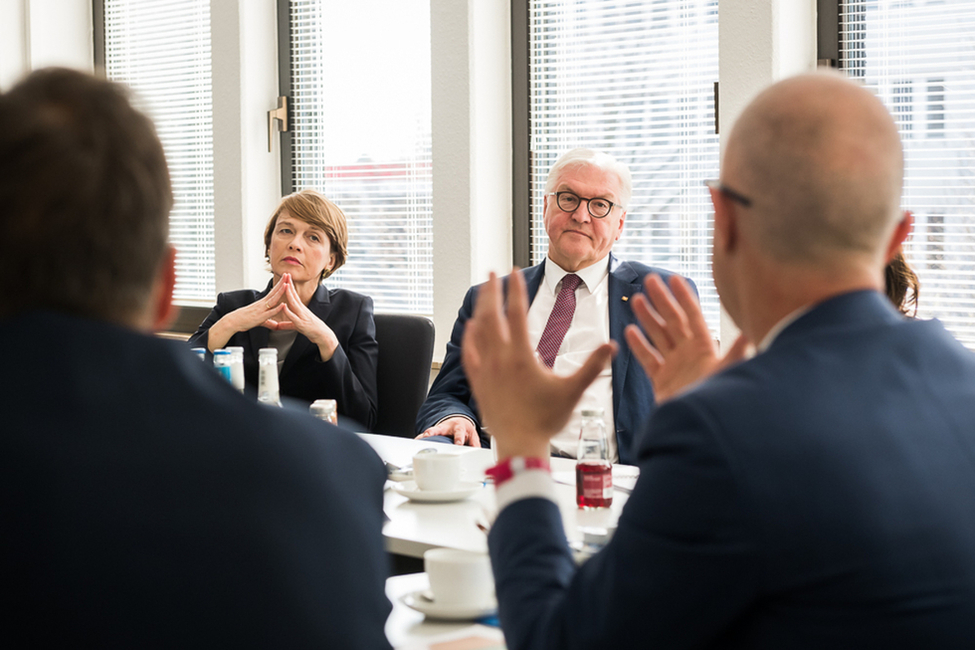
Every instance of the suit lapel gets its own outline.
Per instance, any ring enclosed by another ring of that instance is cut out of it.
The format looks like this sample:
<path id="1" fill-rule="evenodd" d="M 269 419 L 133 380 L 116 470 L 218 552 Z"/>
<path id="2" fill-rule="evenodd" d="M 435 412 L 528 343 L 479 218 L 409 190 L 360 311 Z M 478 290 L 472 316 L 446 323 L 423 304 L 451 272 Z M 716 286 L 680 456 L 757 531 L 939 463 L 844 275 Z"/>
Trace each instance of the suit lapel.
<path id="1" fill-rule="evenodd" d="M 251 348 L 254 352 L 256 359 L 259 349 L 268 347 L 270 330 L 262 326 L 257 326 L 248 331 L 248 337 Z M 272 288 L 273 280 L 268 283 L 264 291 L 258 294 L 254 302 L 256 302 L 264 299 Z"/>
<path id="2" fill-rule="evenodd" d="M 609 302 L 610 338 L 618 343 L 618 352 L 612 363 L 612 376 L 614 416 L 619 413 L 619 402 L 623 394 L 626 374 L 632 355 L 627 345 L 625 345 L 624 330 L 627 325 L 636 322 L 629 304 L 630 297 L 641 290 L 640 276 L 627 264 L 621 262 L 611 253 L 610 258 L 610 270 L 608 282 Z"/>
<path id="3" fill-rule="evenodd" d="M 525 278 L 529 305 L 531 305 L 539 289 L 542 280 L 544 276 L 545 261 L 532 267 L 527 268 L 522 272 Z"/>
<path id="4" fill-rule="evenodd" d="M 537 265 L 524 269 L 520 271 L 525 279 L 528 302 L 530 307 L 537 293 L 544 275 L 544 261 Z M 504 308 L 507 309 L 508 287 L 510 276 L 505 276 L 502 280 L 502 287 L 504 299 Z"/>

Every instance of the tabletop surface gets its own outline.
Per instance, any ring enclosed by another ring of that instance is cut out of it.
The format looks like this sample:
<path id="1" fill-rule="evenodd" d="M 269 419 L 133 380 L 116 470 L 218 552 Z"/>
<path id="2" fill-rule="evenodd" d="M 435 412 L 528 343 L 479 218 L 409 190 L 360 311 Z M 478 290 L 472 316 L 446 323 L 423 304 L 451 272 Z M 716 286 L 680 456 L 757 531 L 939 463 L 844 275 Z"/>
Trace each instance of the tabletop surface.
<path id="1" fill-rule="evenodd" d="M 430 503 L 414 502 L 392 490 L 393 482 L 388 481 L 384 496 L 384 509 L 389 519 L 383 530 L 388 552 L 420 558 L 426 549 L 444 547 L 483 552 L 487 550 L 486 530 L 496 515 L 493 485 L 487 484 L 465 500 L 446 503 Z M 552 458 L 551 463 L 558 501 L 567 537 L 570 541 L 582 541 L 582 528 L 604 528 L 614 526 L 628 495 L 620 490 L 615 490 L 612 508 L 581 511 L 577 506 L 574 482 L 575 459 Z M 399 466 L 410 464 L 413 456 L 420 449 L 432 447 L 443 453 L 461 454 L 462 481 L 483 481 L 485 469 L 495 464 L 491 450 L 457 446 L 375 434 L 359 434 L 384 460 Z M 618 465 L 614 467 L 614 481 L 632 485 L 638 473 L 637 467 Z"/>
<path id="2" fill-rule="evenodd" d="M 386 580 L 386 594 L 394 608 L 386 622 L 385 631 L 390 644 L 397 650 L 420 650 L 435 646 L 435 650 L 495 650 L 504 648 L 504 639 L 500 628 L 483 625 L 468 621 L 442 621 L 425 618 L 424 614 L 410 608 L 402 602 L 403 596 L 428 587 L 429 583 L 425 572 L 392 577 Z"/>

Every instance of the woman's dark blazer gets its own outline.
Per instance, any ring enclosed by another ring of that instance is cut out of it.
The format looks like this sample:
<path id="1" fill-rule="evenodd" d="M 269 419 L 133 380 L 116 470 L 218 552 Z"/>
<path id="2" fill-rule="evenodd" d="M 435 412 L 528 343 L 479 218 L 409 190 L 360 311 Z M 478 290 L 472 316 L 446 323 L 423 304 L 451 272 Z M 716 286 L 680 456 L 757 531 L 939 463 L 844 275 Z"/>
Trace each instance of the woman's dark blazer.
<path id="1" fill-rule="evenodd" d="M 378 351 L 372 298 L 342 289 L 329 289 L 320 285 L 307 307 L 332 329 L 340 343 L 330 361 L 321 362 L 318 347 L 302 334 L 298 333 L 280 371 L 279 380 L 281 395 L 309 401 L 332 398 L 337 401 L 339 414 L 355 420 L 369 430 L 375 424 L 377 412 L 377 369 Z M 225 315 L 264 297 L 272 287 L 270 283 L 264 291 L 242 290 L 219 294 L 215 306 L 189 341 L 193 347 L 207 347 L 209 328 Z M 270 330 L 262 326 L 234 334 L 225 346 L 243 346 L 245 377 L 249 391 L 256 391 L 258 380 L 258 349 L 268 347 Z"/>

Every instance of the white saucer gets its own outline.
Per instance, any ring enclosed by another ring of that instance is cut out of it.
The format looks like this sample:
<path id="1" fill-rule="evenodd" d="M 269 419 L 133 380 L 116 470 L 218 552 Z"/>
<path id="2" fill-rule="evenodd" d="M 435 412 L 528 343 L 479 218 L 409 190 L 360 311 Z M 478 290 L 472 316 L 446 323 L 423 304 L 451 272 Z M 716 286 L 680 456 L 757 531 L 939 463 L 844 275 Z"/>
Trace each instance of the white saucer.
<path id="1" fill-rule="evenodd" d="M 444 604 L 439 604 L 432 600 L 427 590 L 420 590 L 401 596 L 401 602 L 411 608 L 422 613 L 431 618 L 447 620 L 472 620 L 495 614 L 497 610 L 496 601 L 480 607 L 472 606 L 460 606 Z"/>
<path id="2" fill-rule="evenodd" d="M 482 488 L 483 484 L 479 482 L 461 482 L 456 489 L 448 491 L 428 491 L 420 490 L 414 481 L 405 481 L 393 485 L 393 489 L 398 493 L 408 498 L 413 501 L 430 502 L 446 502 L 462 500 L 473 494 L 478 490 Z"/>

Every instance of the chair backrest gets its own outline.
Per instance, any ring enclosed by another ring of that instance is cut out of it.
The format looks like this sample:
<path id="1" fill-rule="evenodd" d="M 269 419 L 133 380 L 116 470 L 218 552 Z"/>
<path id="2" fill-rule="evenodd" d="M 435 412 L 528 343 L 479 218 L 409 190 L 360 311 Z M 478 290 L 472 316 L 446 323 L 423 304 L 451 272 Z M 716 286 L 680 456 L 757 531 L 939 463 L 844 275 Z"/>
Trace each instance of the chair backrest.
<path id="1" fill-rule="evenodd" d="M 373 432 L 411 438 L 415 436 L 415 422 L 418 411 L 427 395 L 434 347 L 435 331 L 433 323 L 428 317 L 400 314 L 375 314 L 376 336 L 379 345 L 377 377 L 378 403 L 378 418 Z"/>

